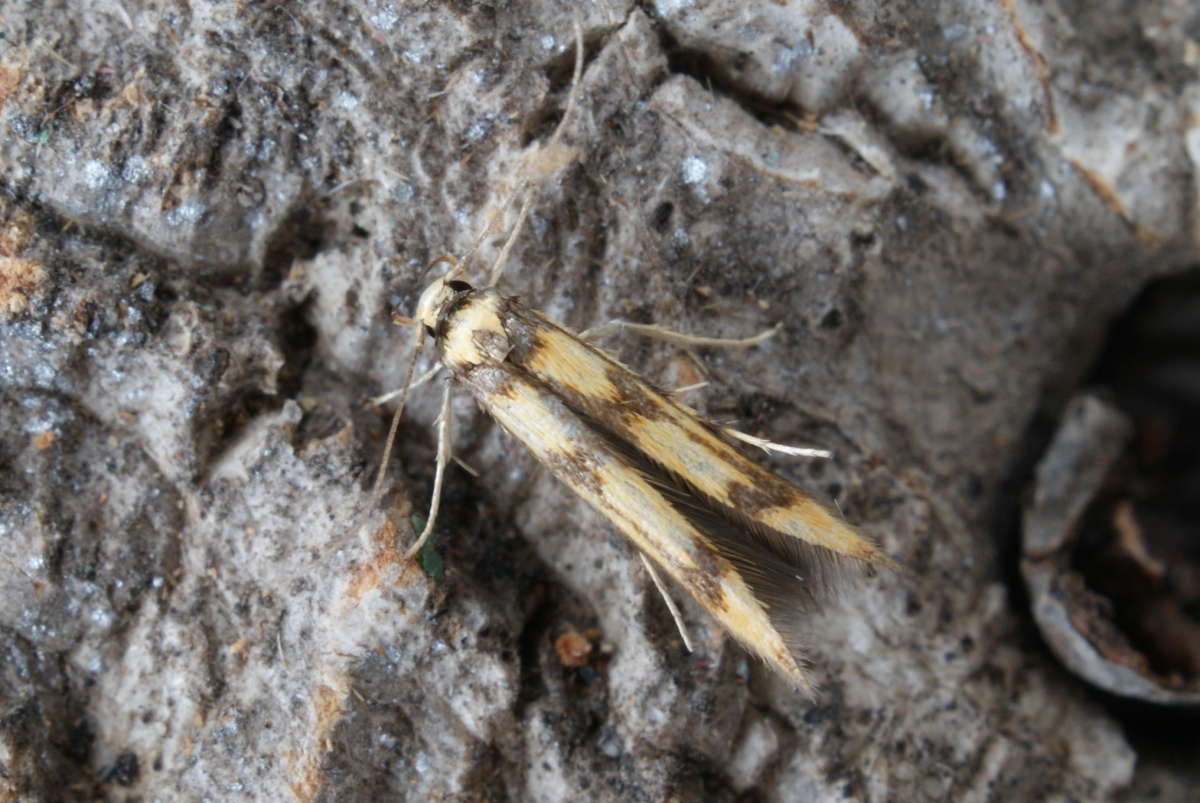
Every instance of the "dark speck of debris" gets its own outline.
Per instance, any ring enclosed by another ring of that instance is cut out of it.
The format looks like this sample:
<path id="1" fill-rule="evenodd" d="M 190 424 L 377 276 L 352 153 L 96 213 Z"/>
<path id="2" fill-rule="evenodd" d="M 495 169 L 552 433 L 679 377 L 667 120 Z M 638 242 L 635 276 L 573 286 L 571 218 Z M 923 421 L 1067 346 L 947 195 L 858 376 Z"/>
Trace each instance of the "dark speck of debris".
<path id="1" fill-rule="evenodd" d="M 127 787 L 132 785 L 137 779 L 139 775 L 139 764 L 136 754 L 131 751 L 127 751 L 120 754 L 111 766 L 104 771 L 101 776 L 101 781 L 105 783 L 114 782 L 121 786 Z"/>

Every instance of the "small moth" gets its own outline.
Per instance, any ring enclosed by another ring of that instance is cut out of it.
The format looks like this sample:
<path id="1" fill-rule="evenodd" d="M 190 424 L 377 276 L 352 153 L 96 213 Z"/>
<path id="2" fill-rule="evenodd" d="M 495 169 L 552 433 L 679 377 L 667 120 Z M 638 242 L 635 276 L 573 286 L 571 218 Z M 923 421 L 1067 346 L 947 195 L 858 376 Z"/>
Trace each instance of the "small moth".
<path id="1" fill-rule="evenodd" d="M 625 534 L 651 563 L 681 585 L 735 637 L 801 689 L 812 693 L 799 637 L 804 609 L 811 604 L 843 558 L 886 564 L 887 558 L 827 507 L 791 483 L 746 458 L 721 437 L 722 430 L 576 334 L 493 288 L 478 289 L 461 280 L 438 278 L 423 291 L 414 318 L 434 340 L 440 363 L 504 429 L 524 444 L 551 472 Z M 439 445 L 439 464 L 445 461 L 443 445 Z"/>
<path id="2" fill-rule="evenodd" d="M 787 453 L 829 456 L 824 452 L 779 446 L 711 423 L 580 336 L 494 288 L 529 209 L 530 193 L 483 289 L 458 279 L 458 262 L 450 272 L 426 286 L 411 322 L 433 339 L 440 364 L 449 374 L 439 417 L 438 457 L 430 516 L 407 556 L 415 555 L 433 530 L 446 466 L 450 458 L 450 387 L 454 382 L 466 387 L 484 410 L 531 451 L 538 460 L 633 542 L 687 640 L 681 619 L 656 572 L 660 569 L 682 586 L 739 641 L 770 664 L 798 688 L 812 695 L 801 642 L 803 616 L 847 559 L 885 565 L 892 562 L 833 511 L 791 483 L 751 461 L 730 445 L 726 436 Z M 582 67 L 582 34 L 577 22 L 575 71 L 566 110 L 551 140 L 535 154 L 548 163 L 565 161 L 558 141 L 575 103 Z M 372 496 L 377 498 L 408 390 L 420 382 L 411 382 L 423 339 L 413 350 Z M 738 342 L 689 337 L 651 326 L 623 324 L 627 328 L 679 344 L 751 345 L 772 333 Z"/>

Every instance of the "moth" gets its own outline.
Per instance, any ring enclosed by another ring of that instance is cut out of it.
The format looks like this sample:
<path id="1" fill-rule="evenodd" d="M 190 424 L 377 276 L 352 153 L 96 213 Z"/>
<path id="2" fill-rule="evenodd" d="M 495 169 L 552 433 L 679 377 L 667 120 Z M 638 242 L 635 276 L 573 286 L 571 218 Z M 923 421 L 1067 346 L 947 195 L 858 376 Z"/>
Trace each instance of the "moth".
<path id="1" fill-rule="evenodd" d="M 481 407 L 559 479 L 607 519 L 637 547 L 687 641 L 681 619 L 657 574 L 659 569 L 685 589 L 731 634 L 801 690 L 812 694 L 801 638 L 805 616 L 847 561 L 890 564 L 877 547 L 810 494 L 745 457 L 725 439 L 729 437 L 794 454 L 829 454 L 775 445 L 710 423 L 669 393 L 665 393 L 583 337 L 495 289 L 499 273 L 529 210 L 528 195 L 486 286 L 479 289 L 458 278 L 461 269 L 453 258 L 454 269 L 425 287 L 411 320 L 435 345 L 438 361 L 449 376 L 439 418 L 439 444 L 432 507 L 424 529 L 407 554 L 414 556 L 433 529 L 450 447 L 450 385 L 466 387 Z M 688 337 L 654 327 L 633 326 L 644 333 L 676 342 L 728 345 L 725 341 Z M 555 139 L 570 113 L 580 68 L 578 48 L 572 94 Z M 420 340 L 409 364 L 403 393 L 407 395 L 420 348 Z M 385 447 L 385 465 L 403 406 L 403 395 Z M 734 344 L 756 343 L 769 333 Z M 374 493 L 383 480 L 382 465 Z"/>
<path id="2" fill-rule="evenodd" d="M 506 431 L 523 443 L 542 464 L 632 541 L 650 563 L 680 584 L 741 643 L 764 659 L 799 688 L 811 693 L 800 640 L 803 613 L 810 609 L 844 558 L 879 563 L 887 562 L 872 542 L 857 533 L 837 514 L 788 481 L 749 460 L 721 437 L 720 429 L 595 346 L 512 297 L 454 279 L 437 279 L 423 291 L 415 317 L 435 343 L 440 363 Z"/>

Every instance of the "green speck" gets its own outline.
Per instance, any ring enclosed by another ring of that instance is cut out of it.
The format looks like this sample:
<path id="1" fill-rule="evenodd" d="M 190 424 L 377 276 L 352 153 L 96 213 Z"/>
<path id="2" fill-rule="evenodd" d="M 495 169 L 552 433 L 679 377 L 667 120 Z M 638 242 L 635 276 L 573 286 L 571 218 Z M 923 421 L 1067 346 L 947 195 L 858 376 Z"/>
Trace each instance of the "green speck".
<path id="1" fill-rule="evenodd" d="M 437 582 L 443 581 L 445 571 L 444 560 L 435 547 L 438 534 L 436 528 L 419 553 L 419 561 L 422 569 L 427 577 Z M 425 525 L 425 519 L 418 515 L 412 515 L 409 519 L 415 534 L 421 533 Z"/>

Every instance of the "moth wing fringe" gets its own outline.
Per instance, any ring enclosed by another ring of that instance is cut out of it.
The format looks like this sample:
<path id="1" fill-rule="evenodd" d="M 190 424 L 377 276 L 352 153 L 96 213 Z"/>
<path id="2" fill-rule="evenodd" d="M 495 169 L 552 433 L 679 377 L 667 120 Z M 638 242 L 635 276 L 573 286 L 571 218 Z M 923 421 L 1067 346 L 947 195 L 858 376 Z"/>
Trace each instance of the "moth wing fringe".
<path id="1" fill-rule="evenodd" d="M 806 627 L 811 627 L 811 617 L 837 595 L 852 559 L 786 534 L 774 531 L 700 493 L 683 478 L 666 469 L 598 421 L 577 410 L 572 410 L 616 453 L 651 485 L 736 569 L 801 669 L 810 666 L 804 636 Z M 757 645 L 746 643 L 750 651 L 757 651 Z"/>

